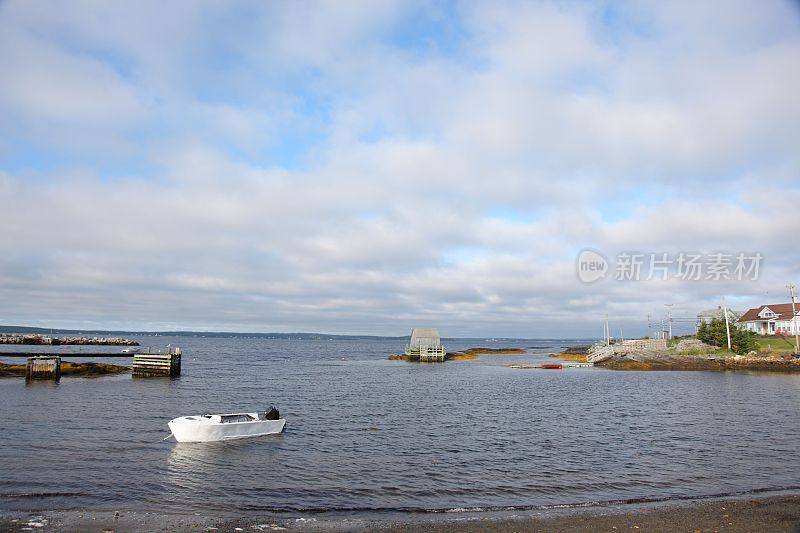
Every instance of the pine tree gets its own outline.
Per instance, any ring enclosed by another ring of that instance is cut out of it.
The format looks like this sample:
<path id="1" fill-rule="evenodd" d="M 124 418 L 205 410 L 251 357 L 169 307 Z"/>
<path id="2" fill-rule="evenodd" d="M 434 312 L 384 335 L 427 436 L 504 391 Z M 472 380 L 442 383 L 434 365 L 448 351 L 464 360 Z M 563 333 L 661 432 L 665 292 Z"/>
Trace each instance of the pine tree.
<path id="1" fill-rule="evenodd" d="M 714 346 L 727 348 L 727 339 L 726 324 L 724 319 L 717 318 L 713 318 L 710 323 L 704 322 L 700 324 L 696 337 L 700 340 L 706 343 Z M 756 349 L 757 346 L 755 333 L 748 331 L 736 324 L 730 324 L 731 346 L 732 351 L 738 354 L 745 354 Z"/>

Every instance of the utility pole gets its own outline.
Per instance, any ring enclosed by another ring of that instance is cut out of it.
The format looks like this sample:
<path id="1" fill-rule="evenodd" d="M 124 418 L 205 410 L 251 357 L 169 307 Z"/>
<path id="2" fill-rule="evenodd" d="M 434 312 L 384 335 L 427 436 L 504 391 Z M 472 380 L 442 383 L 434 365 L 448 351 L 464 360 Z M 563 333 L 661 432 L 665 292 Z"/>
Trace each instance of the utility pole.
<path id="1" fill-rule="evenodd" d="M 796 310 L 795 285 L 790 283 L 786 286 L 790 291 L 791 300 L 792 304 L 792 311 L 793 315 L 792 320 L 793 327 L 795 334 L 795 341 L 796 354 L 800 354 L 800 331 L 798 331 L 798 326 Z"/>
<path id="2" fill-rule="evenodd" d="M 673 305 L 674 304 L 663 304 L 667 307 L 668 321 L 668 326 L 669 330 L 668 335 L 668 339 L 672 339 L 672 327 L 673 319 L 672 321 L 671 309 Z"/>
<path id="3" fill-rule="evenodd" d="M 728 349 L 730 352 L 732 348 L 731 343 L 731 339 L 729 322 L 727 309 L 724 296 L 723 297 L 722 302 L 725 319 Z"/>

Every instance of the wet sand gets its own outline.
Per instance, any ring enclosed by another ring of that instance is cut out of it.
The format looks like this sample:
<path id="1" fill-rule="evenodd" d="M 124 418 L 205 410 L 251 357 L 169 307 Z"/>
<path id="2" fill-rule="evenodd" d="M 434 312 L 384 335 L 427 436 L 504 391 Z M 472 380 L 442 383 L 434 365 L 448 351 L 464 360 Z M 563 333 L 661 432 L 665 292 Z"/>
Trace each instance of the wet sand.
<path id="1" fill-rule="evenodd" d="M 415 517 L 413 521 L 369 521 L 357 517 L 334 521 L 321 517 L 284 517 L 224 519 L 198 515 L 174 515 L 150 512 L 107 511 L 87 512 L 4 513 L 0 518 L 0 531 L 216 531 L 225 532 L 286 530 L 295 531 L 380 531 L 393 533 L 426 531 L 443 533 L 460 532 L 582 532 L 586 531 L 709 532 L 800 532 L 800 495 L 758 498 L 686 502 L 652 507 L 636 505 L 582 509 L 565 516 L 545 517 L 535 514 L 506 519 L 485 518 L 475 514 L 467 518 Z"/>

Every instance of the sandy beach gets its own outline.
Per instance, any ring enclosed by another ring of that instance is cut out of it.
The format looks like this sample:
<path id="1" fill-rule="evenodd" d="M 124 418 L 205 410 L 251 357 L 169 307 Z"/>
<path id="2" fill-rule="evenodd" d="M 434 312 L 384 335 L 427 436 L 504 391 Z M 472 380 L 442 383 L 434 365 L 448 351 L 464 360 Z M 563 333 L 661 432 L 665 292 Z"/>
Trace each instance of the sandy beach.
<path id="1" fill-rule="evenodd" d="M 788 532 L 800 530 L 800 495 L 778 496 L 720 500 L 691 501 L 654 507 L 644 504 L 580 509 L 561 516 L 544 516 L 540 513 L 501 519 L 471 515 L 467 518 L 415 517 L 407 521 L 351 519 L 333 520 L 323 517 L 250 517 L 239 519 L 223 519 L 195 514 L 185 515 L 150 512 L 105 511 L 99 512 L 64 511 L 4 514 L 0 518 L 0 529 L 11 532 L 26 531 L 214 531 L 225 532 L 282 530 L 305 531 L 381 531 L 394 533 L 423 531 L 440 533 L 497 531 L 510 532 L 581 532 L 585 531 L 710 532 L 752 532 L 761 531 Z"/>

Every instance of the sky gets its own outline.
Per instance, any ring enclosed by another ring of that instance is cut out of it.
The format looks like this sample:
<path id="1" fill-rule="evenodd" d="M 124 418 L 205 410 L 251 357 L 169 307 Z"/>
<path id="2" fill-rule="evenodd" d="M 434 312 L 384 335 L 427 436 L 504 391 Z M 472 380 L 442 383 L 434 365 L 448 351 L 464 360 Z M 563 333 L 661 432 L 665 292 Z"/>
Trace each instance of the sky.
<path id="1" fill-rule="evenodd" d="M 685 330 L 698 311 L 726 303 L 735 309 L 789 301 L 786 284 L 800 279 L 800 3 L 787 1 L 431 2 L 402 1 L 260 2 L 133 2 L 5 0 L 0 7 L 0 324 L 72 328 L 332 333 L 402 335 L 415 326 L 437 326 L 443 336 L 600 337 L 607 314 L 614 333 L 645 335 L 669 310 Z M 761 255 L 757 279 L 616 278 L 620 254 Z M 579 253 L 589 248 L 608 260 L 608 276 L 593 283 L 581 282 L 576 266 Z"/>

